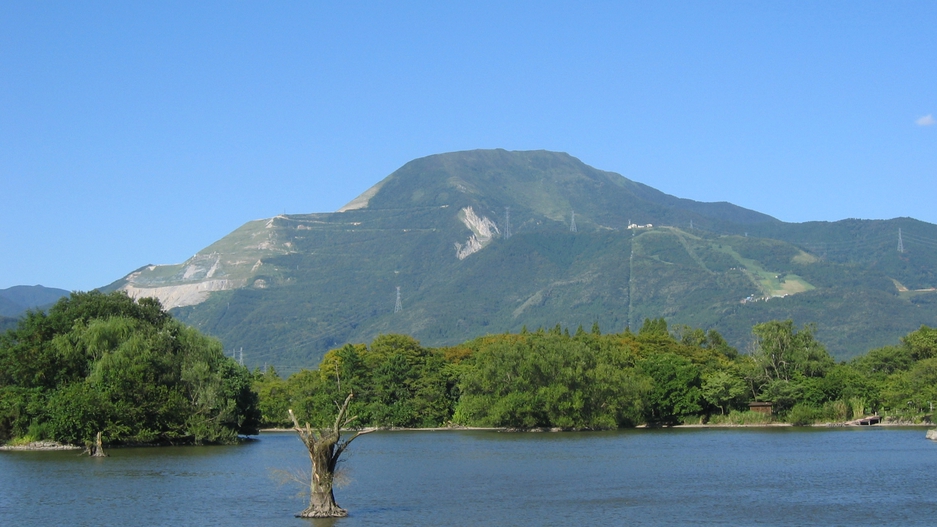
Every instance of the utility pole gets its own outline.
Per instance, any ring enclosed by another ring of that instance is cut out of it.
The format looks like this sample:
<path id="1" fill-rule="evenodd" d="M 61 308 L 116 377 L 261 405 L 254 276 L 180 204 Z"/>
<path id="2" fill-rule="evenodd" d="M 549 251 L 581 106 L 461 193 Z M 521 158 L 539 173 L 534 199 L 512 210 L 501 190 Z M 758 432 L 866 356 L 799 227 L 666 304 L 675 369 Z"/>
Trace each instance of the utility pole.
<path id="1" fill-rule="evenodd" d="M 899 254 L 904 252 L 902 236 L 901 228 L 899 228 L 898 239 L 898 250 Z"/>
<path id="2" fill-rule="evenodd" d="M 402 311 L 402 306 L 400 292 L 400 286 L 396 286 L 396 301 L 394 311 L 394 313 L 398 313 Z"/>
<path id="3" fill-rule="evenodd" d="M 570 232 L 574 232 L 573 233 L 577 232 L 577 229 L 575 219 L 575 212 L 573 211 L 572 210 L 571 217 Z"/>

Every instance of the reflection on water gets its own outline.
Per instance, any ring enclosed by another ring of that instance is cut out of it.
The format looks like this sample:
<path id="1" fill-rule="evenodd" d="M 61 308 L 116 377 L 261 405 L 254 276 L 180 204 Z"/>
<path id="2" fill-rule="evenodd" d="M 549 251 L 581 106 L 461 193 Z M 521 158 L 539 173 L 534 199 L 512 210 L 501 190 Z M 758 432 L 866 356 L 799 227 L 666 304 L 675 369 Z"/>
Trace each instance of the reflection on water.
<path id="1" fill-rule="evenodd" d="M 335 520 L 301 520 L 292 516 L 305 507 L 300 484 L 278 484 L 281 474 L 308 471 L 308 455 L 295 434 L 264 434 L 256 441 L 239 446 L 111 449 L 109 459 L 78 457 L 75 452 L 0 452 L 0 525 L 306 525 L 351 527 L 377 525 L 693 525 L 931 525 L 937 511 L 937 444 L 924 439 L 924 429 L 809 429 L 805 428 L 640 430 L 596 433 L 399 432 L 375 433 L 358 439 L 349 449 L 343 469 L 347 484 L 335 491 L 339 504 L 350 511 L 350 518 Z"/>

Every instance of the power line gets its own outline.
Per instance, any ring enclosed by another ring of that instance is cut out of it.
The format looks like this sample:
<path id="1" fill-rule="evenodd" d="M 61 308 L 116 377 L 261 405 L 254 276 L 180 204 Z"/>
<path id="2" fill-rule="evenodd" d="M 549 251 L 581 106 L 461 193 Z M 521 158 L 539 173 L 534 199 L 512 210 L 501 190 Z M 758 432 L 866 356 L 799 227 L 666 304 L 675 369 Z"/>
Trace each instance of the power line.
<path id="1" fill-rule="evenodd" d="M 633 307 L 634 283 L 633 279 L 634 271 L 633 261 L 634 259 L 634 246 L 637 241 L 633 239 L 631 243 L 629 259 L 628 293 L 628 306 L 627 325 L 630 329 L 632 319 Z M 632 230 L 632 235 L 634 238 L 634 230 Z"/>
<path id="2" fill-rule="evenodd" d="M 932 248 L 937 248 L 937 240 L 929 239 L 905 233 L 903 235 L 904 239 L 909 241 L 914 244 L 926 246 Z"/>
<path id="3" fill-rule="evenodd" d="M 508 239 L 511 237 L 510 216 L 510 207 L 505 207 L 505 220 L 504 239 Z"/>
<path id="4" fill-rule="evenodd" d="M 265 350 L 268 354 L 274 352 L 301 348 L 314 342 L 338 333 L 342 329 L 348 327 L 353 327 L 358 323 L 370 318 L 373 315 L 367 314 L 360 314 L 353 316 L 345 317 L 334 323 L 326 326 L 317 333 L 296 339 L 286 343 L 274 347 L 270 347 Z"/>

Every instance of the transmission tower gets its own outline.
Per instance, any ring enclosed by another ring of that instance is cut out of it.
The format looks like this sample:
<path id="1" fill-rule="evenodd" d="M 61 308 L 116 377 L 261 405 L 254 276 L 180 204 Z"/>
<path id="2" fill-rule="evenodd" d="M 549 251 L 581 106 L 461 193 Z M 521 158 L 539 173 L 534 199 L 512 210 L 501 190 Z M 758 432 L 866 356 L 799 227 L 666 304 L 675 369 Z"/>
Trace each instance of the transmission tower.
<path id="1" fill-rule="evenodd" d="M 570 232 L 574 232 L 573 233 L 577 232 L 577 229 L 575 219 L 575 212 L 573 211 L 572 210 L 571 217 Z"/>
<path id="2" fill-rule="evenodd" d="M 508 239 L 511 237 L 510 216 L 510 207 L 505 207 L 505 220 L 504 239 Z"/>
<path id="3" fill-rule="evenodd" d="M 400 292 L 400 286 L 396 286 L 396 301 L 394 311 L 394 313 L 398 313 L 402 310 L 402 306 Z"/>
<path id="4" fill-rule="evenodd" d="M 898 240 L 898 252 L 903 254 L 904 250 L 903 245 L 902 234 L 901 230 L 899 227 Z"/>

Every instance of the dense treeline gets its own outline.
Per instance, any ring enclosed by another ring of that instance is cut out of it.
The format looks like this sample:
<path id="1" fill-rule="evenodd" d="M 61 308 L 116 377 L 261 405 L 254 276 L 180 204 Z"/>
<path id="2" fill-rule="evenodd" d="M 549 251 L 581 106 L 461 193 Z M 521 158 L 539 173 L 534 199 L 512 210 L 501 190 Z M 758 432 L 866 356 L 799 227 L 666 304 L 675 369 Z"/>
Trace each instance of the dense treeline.
<path id="1" fill-rule="evenodd" d="M 741 355 L 716 332 L 683 327 L 668 328 L 664 319 L 647 320 L 637 333 L 602 334 L 596 324 L 589 332 L 580 327 L 572 334 L 559 326 L 549 330 L 485 336 L 451 348 L 428 349 L 406 335 L 383 335 L 369 345 L 348 345 L 328 352 L 317 370 L 304 370 L 283 380 L 273 371 L 255 372 L 254 388 L 259 392 L 262 417 L 267 426 L 288 426 L 287 409 L 292 407 L 301 419 L 319 425 L 327 425 L 338 400 L 351 391 L 355 394 L 351 411 L 361 426 L 416 427 L 455 425 L 523 428 L 608 429 L 646 424 L 663 425 L 682 423 L 761 423 L 771 419 L 803 424 L 825 421 L 846 421 L 876 412 L 908 420 L 929 419 L 937 393 L 937 330 L 925 326 L 904 337 L 899 345 L 877 349 L 847 363 L 836 363 L 816 337 L 812 325 L 797 329 L 791 321 L 773 321 L 754 326 L 752 348 Z M 748 402 L 772 401 L 775 415 L 771 418 L 748 411 Z"/>
<path id="2" fill-rule="evenodd" d="M 712 423 L 763 423 L 769 418 L 746 410 L 751 401 L 771 401 L 775 414 L 771 419 L 801 424 L 824 421 L 845 421 L 875 412 L 908 420 L 930 419 L 937 396 L 937 330 L 924 326 L 904 337 L 899 344 L 876 349 L 848 362 L 836 363 L 814 335 L 814 326 L 795 327 L 791 321 L 773 321 L 754 326 L 752 347 L 740 354 L 717 333 L 683 326 L 669 327 L 663 319 L 647 320 L 639 331 L 603 334 L 596 323 L 589 331 L 560 328 L 480 337 L 457 346 L 432 349 L 404 335 L 381 335 L 368 344 L 348 344 L 326 354 L 317 370 L 303 370 L 283 380 L 272 370 L 253 374 L 223 354 L 221 344 L 174 320 L 154 299 L 133 300 L 121 293 L 89 292 L 63 299 L 47 312 L 30 312 L 0 339 L 0 439 L 52 439 L 75 444 L 87 443 L 100 431 L 108 443 L 194 443 L 235 441 L 239 434 L 254 434 L 260 426 L 290 426 L 287 410 L 292 408 L 300 419 L 320 427 L 333 423 L 336 402 L 354 393 L 349 414 L 358 416 L 357 425 L 384 427 L 484 426 L 518 428 L 609 429 L 643 424 Z"/>
<path id="3" fill-rule="evenodd" d="M 48 312 L 31 311 L 21 318 L 17 326 L 0 337 L 0 441 L 14 437 L 23 440 L 51 439 L 73 444 L 87 443 L 100 431 L 107 443 L 180 443 L 233 442 L 239 434 L 256 434 L 260 416 L 250 373 L 224 354 L 220 343 L 174 320 L 153 298 L 135 301 L 122 293 L 77 292 L 55 304 Z"/>

